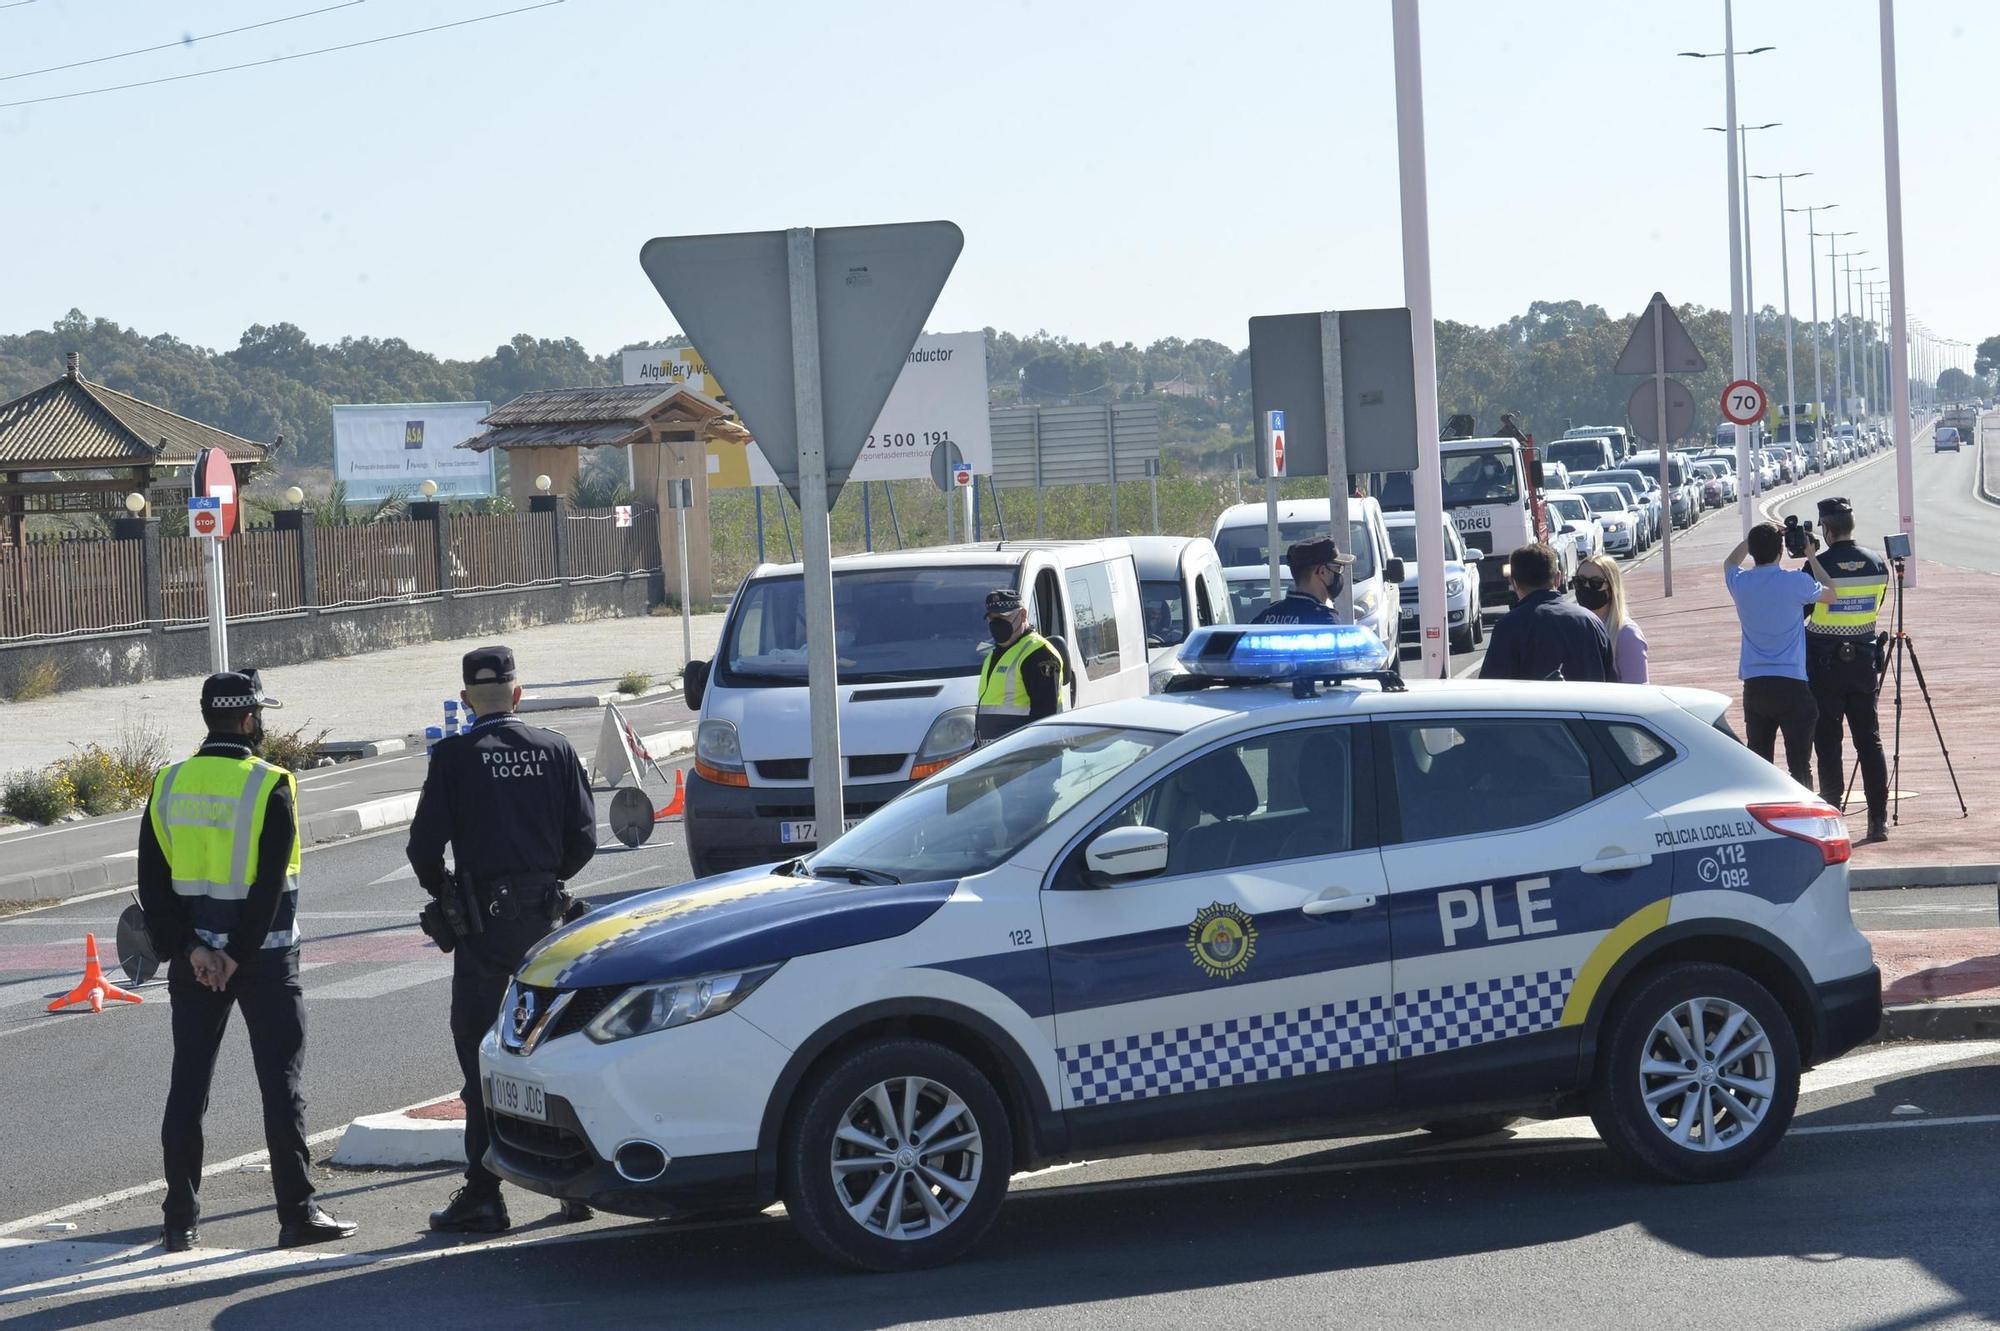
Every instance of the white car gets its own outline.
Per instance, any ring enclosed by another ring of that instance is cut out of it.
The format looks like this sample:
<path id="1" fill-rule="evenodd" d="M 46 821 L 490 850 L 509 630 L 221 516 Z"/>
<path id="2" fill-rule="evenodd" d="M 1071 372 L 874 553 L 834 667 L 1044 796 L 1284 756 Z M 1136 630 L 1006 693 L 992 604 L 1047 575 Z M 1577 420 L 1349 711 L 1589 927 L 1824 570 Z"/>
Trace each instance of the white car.
<path id="1" fill-rule="evenodd" d="M 1455 526 L 1447 519 L 1443 521 L 1445 586 L 1450 651 L 1468 653 L 1484 641 L 1483 608 L 1476 569 Z M 1407 643 L 1420 642 L 1419 572 L 1414 513 L 1400 512 L 1384 515 L 1394 555 L 1404 561 L 1405 577 L 1398 640 Z"/>
<path id="2" fill-rule="evenodd" d="M 1643 511 L 1635 503 L 1628 488 L 1607 484 L 1597 485 L 1587 484 L 1577 490 L 1596 517 L 1603 535 L 1605 552 L 1616 555 L 1635 556 L 1644 548 L 1641 536 L 1644 523 Z"/>
<path id="3" fill-rule="evenodd" d="M 479 1053 L 494 1137 L 485 1162 L 514 1185 L 633 1216 L 755 1211 L 778 1199 L 811 1246 L 853 1266 L 892 1271 L 946 1262 L 971 1249 L 994 1219 L 1014 1173 L 1046 1163 L 1198 1143 L 1310 1140 L 1392 1124 L 1486 1131 L 1511 1115 L 1590 1113 L 1608 1148 L 1645 1174 L 1686 1183 L 1733 1178 L 1760 1160 L 1788 1130 L 1804 1069 L 1867 1040 L 1880 1022 L 1880 974 L 1848 911 L 1848 832 L 1839 814 L 1719 728 L 1728 699 L 1706 691 L 1625 685 L 1397 681 L 1375 634 L 1348 626 L 1218 627 L 1190 635 L 1176 692 L 1093 705 L 1021 728 L 939 772 L 813 855 L 634 896 L 561 928 L 527 956 Z"/>
<path id="4" fill-rule="evenodd" d="M 1578 560 L 1604 553 L 1604 535 L 1593 511 L 1582 495 L 1570 490 L 1551 490 L 1544 495 L 1551 511 L 1551 520 L 1561 522 L 1563 534 L 1575 539 Z"/>
<path id="5" fill-rule="evenodd" d="M 1354 621 L 1372 629 L 1385 642 L 1393 642 L 1398 629 L 1404 573 L 1389 548 L 1382 505 L 1373 497 L 1349 498 L 1348 534 L 1335 545 L 1355 558 L 1345 574 L 1352 600 Z M 1268 514 L 1265 503 L 1231 505 L 1217 517 L 1211 536 L 1232 589 L 1252 582 L 1263 589 L 1256 609 L 1236 617 L 1245 623 L 1269 602 Z M 1283 551 L 1296 541 L 1330 536 L 1330 500 L 1324 498 L 1283 500 L 1278 503 L 1278 551 L 1282 582 L 1290 582 L 1283 565 Z"/>

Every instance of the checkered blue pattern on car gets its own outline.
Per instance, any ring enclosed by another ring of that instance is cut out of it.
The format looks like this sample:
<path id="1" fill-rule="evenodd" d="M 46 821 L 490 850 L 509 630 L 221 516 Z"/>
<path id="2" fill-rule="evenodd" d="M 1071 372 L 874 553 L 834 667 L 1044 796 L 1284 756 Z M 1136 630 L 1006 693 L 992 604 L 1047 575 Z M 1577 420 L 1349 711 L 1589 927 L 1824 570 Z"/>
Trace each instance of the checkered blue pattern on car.
<path id="1" fill-rule="evenodd" d="M 1268 1015 L 1256 1015 L 1061 1048 L 1057 1050 L 1073 1106 L 1084 1107 L 1336 1071 L 1383 1062 L 1392 1057 L 1415 1057 L 1551 1028 L 1558 1024 L 1576 975 L 1571 968 L 1519 976 L 1485 979 L 1396 994 L 1394 1016 L 1381 998 L 1356 999 Z"/>
<path id="2" fill-rule="evenodd" d="M 1354 1067 L 1387 1060 L 1392 1027 L 1387 1005 L 1379 996 L 1267 1015 L 1257 1015 L 1096 1042 L 1058 1051 L 1073 1103 L 1079 1107 L 1260 1082 Z"/>
<path id="3" fill-rule="evenodd" d="M 1396 995 L 1396 1042 L 1399 1057 L 1415 1057 L 1551 1028 L 1559 1023 L 1576 974 L 1571 968 L 1519 976 L 1483 979 Z"/>

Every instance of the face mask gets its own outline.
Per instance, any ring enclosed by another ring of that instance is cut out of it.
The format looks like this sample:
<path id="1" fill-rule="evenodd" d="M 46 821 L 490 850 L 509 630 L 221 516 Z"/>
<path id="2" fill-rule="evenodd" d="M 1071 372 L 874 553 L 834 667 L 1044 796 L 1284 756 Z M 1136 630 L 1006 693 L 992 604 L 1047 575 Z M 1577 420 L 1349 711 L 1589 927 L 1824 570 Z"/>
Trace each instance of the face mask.
<path id="1" fill-rule="evenodd" d="M 1344 574 L 1336 567 L 1330 571 L 1325 580 L 1327 600 L 1331 601 L 1339 596 L 1344 584 Z"/>
<path id="2" fill-rule="evenodd" d="M 260 713 L 253 721 L 253 727 L 246 737 L 250 748 L 253 753 L 260 753 L 267 737 Z"/>
<path id="3" fill-rule="evenodd" d="M 988 619 L 989 631 L 996 644 L 1008 642 L 1014 635 L 1011 619 L 996 617 Z"/>
<path id="4" fill-rule="evenodd" d="M 1595 611 L 1603 608 L 1609 604 L 1611 599 L 1608 587 L 1587 585 L 1580 583 L 1575 587 L 1575 597 L 1579 604 L 1585 608 Z"/>

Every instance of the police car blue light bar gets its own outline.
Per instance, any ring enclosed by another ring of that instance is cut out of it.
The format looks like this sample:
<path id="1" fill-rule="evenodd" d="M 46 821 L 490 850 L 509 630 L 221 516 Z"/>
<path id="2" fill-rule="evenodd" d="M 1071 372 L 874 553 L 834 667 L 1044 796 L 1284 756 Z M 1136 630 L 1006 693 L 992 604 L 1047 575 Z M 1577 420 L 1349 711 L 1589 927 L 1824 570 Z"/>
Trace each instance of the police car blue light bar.
<path id="1" fill-rule="evenodd" d="M 1178 652 L 1179 663 L 1188 673 L 1214 679 L 1267 680 L 1320 679 L 1376 675 L 1390 669 L 1394 653 L 1370 628 L 1358 625 L 1265 625 L 1261 626 L 1221 626 L 1194 630 Z"/>

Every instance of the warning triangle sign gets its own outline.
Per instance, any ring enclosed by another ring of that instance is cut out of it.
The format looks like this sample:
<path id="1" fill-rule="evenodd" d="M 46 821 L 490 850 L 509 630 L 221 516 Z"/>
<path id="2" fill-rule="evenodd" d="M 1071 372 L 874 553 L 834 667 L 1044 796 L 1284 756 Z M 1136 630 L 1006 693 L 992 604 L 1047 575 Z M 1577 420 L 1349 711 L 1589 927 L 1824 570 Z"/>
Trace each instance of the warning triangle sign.
<path id="1" fill-rule="evenodd" d="M 1700 372 L 1707 368 L 1706 361 L 1672 307 L 1661 293 L 1655 291 L 1647 308 L 1639 317 L 1627 344 L 1615 363 L 1613 372 L 1622 375 L 1652 375 L 1655 371 L 1655 326 L 1657 321 L 1664 343 L 1664 371 L 1669 374 L 1679 372 Z"/>

